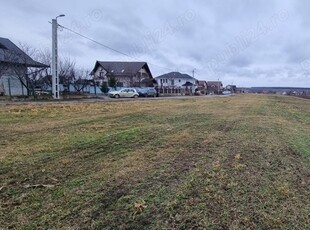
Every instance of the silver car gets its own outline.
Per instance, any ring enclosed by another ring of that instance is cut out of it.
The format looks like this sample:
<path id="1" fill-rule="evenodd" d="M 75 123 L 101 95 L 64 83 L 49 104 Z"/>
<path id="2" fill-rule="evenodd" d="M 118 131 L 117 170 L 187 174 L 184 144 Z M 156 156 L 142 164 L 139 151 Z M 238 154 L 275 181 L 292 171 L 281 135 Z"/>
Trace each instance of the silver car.
<path id="1" fill-rule="evenodd" d="M 125 88 L 117 91 L 113 91 L 109 92 L 109 97 L 116 98 L 137 98 L 139 95 L 137 91 L 133 88 Z"/>

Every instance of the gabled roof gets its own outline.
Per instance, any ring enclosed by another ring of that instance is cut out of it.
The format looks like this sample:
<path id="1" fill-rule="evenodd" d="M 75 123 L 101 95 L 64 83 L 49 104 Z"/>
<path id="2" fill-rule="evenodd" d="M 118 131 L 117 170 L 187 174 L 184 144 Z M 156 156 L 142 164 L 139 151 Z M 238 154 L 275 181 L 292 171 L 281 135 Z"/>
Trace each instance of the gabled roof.
<path id="1" fill-rule="evenodd" d="M 154 79 L 156 79 L 160 78 L 171 79 L 176 79 L 174 78 L 183 79 L 192 79 L 190 80 L 195 79 L 196 81 L 196 79 L 187 74 L 183 74 L 179 72 L 169 72 L 171 73 L 167 73 L 159 76 Z"/>
<path id="2" fill-rule="evenodd" d="M 46 65 L 35 61 L 19 48 L 12 42 L 9 39 L 0 37 L 0 62 L 5 63 L 10 63 L 24 65 L 28 67 L 49 67 Z"/>
<path id="3" fill-rule="evenodd" d="M 113 73 L 115 75 L 131 75 L 131 76 L 136 74 L 143 68 L 147 69 L 145 70 L 150 74 L 151 78 L 152 76 L 151 72 L 146 62 L 126 62 L 100 61 L 96 61 L 95 67 L 94 68 L 92 72 L 93 75 L 94 73 L 99 66 L 100 66 L 109 73 Z"/>

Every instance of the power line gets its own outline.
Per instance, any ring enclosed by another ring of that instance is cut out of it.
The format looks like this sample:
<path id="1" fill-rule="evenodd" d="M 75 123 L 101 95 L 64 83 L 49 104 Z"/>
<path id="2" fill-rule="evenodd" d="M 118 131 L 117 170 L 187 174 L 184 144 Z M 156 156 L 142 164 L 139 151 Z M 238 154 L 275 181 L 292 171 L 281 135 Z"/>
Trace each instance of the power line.
<path id="1" fill-rule="evenodd" d="M 60 27 L 69 31 L 81 37 L 97 44 L 98 45 L 102 46 L 115 52 L 130 58 L 134 59 L 138 61 L 142 61 L 135 57 L 125 53 L 117 50 L 113 48 L 95 40 L 84 35 L 69 28 L 61 25 L 59 25 Z M 160 68 L 165 69 L 172 71 L 176 71 L 167 67 L 164 67 L 150 62 L 146 62 L 149 64 Z"/>
<path id="2" fill-rule="evenodd" d="M 60 25 L 58 26 L 63 27 L 61 28 L 65 29 L 77 35 L 82 37 L 95 43 L 106 48 L 118 53 L 123 55 L 137 60 L 136 58 L 127 54 L 117 50 L 101 43 L 84 35 L 64 26 Z"/>

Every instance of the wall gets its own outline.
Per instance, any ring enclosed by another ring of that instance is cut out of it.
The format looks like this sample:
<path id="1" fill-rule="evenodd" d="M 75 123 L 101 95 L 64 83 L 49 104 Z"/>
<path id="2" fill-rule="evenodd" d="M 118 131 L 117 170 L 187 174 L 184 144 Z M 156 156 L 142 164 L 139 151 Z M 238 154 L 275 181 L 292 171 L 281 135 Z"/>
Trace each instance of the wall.
<path id="1" fill-rule="evenodd" d="M 27 94 L 27 88 L 23 86 L 20 80 L 12 70 L 9 70 L 1 77 L 0 82 L 0 86 L 4 92 L 4 95 L 10 96 L 10 92 L 11 92 L 11 96 L 22 96 L 22 95 L 26 96 Z M 19 67 L 18 72 L 26 72 L 27 68 L 25 67 Z"/>
<path id="2" fill-rule="evenodd" d="M 101 85 L 104 81 L 106 82 L 107 80 L 107 76 L 106 78 L 107 71 L 106 71 L 100 66 L 99 66 L 94 74 L 94 78 L 95 80 L 100 82 Z M 104 77 L 101 77 L 100 75 L 101 71 L 103 73 Z"/>

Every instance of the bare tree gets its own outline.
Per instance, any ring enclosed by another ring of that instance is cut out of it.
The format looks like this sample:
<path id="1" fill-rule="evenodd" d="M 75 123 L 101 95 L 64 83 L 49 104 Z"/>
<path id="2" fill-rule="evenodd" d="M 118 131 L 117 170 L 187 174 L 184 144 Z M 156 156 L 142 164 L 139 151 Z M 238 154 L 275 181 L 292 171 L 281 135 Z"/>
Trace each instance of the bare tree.
<path id="1" fill-rule="evenodd" d="M 60 79 L 60 82 L 65 85 L 69 85 L 71 82 L 70 74 L 72 70 L 76 68 L 75 66 L 76 64 L 74 60 L 73 59 L 72 61 L 70 57 L 61 57 L 59 58 L 58 69 L 58 75 Z M 38 52 L 38 56 L 37 60 L 41 61 L 40 62 L 49 66 L 51 66 L 52 55 L 49 49 L 45 49 L 45 50 Z M 52 75 L 51 68 L 46 68 L 40 73 L 42 74 L 41 83 L 47 86 L 52 87 Z"/>
<path id="2" fill-rule="evenodd" d="M 35 87 L 41 88 L 45 88 L 52 87 L 52 77 L 51 68 L 47 68 L 45 67 L 41 68 L 33 67 L 28 67 L 25 74 L 21 68 L 15 68 L 15 73 L 18 77 L 24 87 L 28 90 L 29 94 L 35 95 L 34 91 Z M 41 50 L 41 51 L 33 48 L 26 44 L 20 44 L 20 49 L 33 59 L 39 61 L 47 66 L 51 66 L 52 55 L 49 49 Z M 75 61 L 73 61 L 69 58 L 60 58 L 59 65 L 59 71 L 58 73 L 60 81 L 64 86 L 69 86 L 72 81 L 70 73 L 75 69 Z"/>
<path id="3" fill-rule="evenodd" d="M 92 82 L 93 82 L 90 77 L 90 71 L 82 68 L 78 69 L 73 69 L 71 73 L 71 77 L 73 86 L 77 93 L 82 93 L 85 88 Z"/>
<path id="4" fill-rule="evenodd" d="M 87 76 L 86 71 L 82 69 L 78 69 L 76 66 L 76 62 L 69 57 L 61 57 L 59 58 L 58 69 L 59 81 L 63 86 L 65 91 L 70 91 L 70 84 L 71 86 L 72 84 L 76 91 L 80 91 L 84 89 L 85 87 L 81 80 L 86 78 Z M 49 50 L 45 50 L 44 52 L 40 52 L 39 51 L 37 60 L 47 65 L 51 65 L 52 56 Z M 51 87 L 52 86 L 52 82 L 51 69 L 46 69 L 40 74 L 43 74 L 44 84 L 45 84 Z"/>
<path id="5" fill-rule="evenodd" d="M 74 79 L 74 76 L 73 76 L 76 71 L 76 66 L 75 68 L 76 62 L 72 60 L 68 57 L 64 57 L 66 58 L 60 58 L 59 65 L 59 74 L 60 82 L 65 86 L 63 87 L 67 87 L 68 91 L 70 90 L 70 83 L 71 85 Z"/>
<path id="6" fill-rule="evenodd" d="M 40 85 L 45 88 L 52 87 L 52 79 L 51 74 L 52 76 L 51 68 L 46 68 L 41 72 Z M 49 49 L 45 49 L 40 51 L 37 53 L 37 60 L 42 63 L 48 66 L 51 66 L 52 55 L 50 50 Z"/>
<path id="7" fill-rule="evenodd" d="M 15 55 L 16 60 L 12 62 L 11 69 L 14 73 L 21 83 L 23 87 L 27 89 L 28 96 L 32 95 L 36 97 L 35 91 L 35 87 L 37 86 L 44 75 L 43 76 L 43 71 L 47 69 L 50 66 L 42 64 L 38 62 L 34 61 L 40 59 L 41 55 L 40 51 L 26 44 L 19 43 L 19 48 L 24 52 L 13 52 L 13 55 Z"/>

